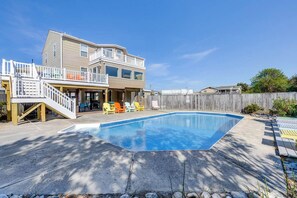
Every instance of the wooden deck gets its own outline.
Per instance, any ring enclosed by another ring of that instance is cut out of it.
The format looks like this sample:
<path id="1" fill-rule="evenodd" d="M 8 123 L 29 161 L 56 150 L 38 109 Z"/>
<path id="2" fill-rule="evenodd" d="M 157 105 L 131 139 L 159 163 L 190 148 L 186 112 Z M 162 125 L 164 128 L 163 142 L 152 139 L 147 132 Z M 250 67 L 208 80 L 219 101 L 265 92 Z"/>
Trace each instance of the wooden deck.
<path id="1" fill-rule="evenodd" d="M 275 139 L 279 152 L 279 154 L 280 156 L 289 157 L 297 158 L 296 142 L 295 141 L 290 139 L 284 138 L 281 137 L 281 133 L 279 128 L 276 122 L 274 121 L 272 121 L 272 125 L 274 133 Z"/>

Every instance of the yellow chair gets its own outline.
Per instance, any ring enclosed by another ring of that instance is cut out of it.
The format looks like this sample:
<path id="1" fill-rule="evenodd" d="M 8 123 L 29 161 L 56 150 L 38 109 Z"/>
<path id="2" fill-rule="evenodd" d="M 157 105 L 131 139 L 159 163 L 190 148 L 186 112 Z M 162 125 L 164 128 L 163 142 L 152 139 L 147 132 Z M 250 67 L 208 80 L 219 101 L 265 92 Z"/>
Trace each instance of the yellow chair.
<path id="1" fill-rule="evenodd" d="M 297 141 L 297 130 L 289 129 L 280 129 L 281 135 L 282 138 L 293 139 L 296 141 Z"/>
<path id="2" fill-rule="evenodd" d="M 134 102 L 134 105 L 137 111 L 143 111 L 144 110 L 144 106 L 139 104 L 138 102 Z"/>
<path id="3" fill-rule="evenodd" d="M 108 103 L 103 103 L 103 114 L 114 114 L 115 113 L 115 109 L 111 109 L 110 104 Z"/>

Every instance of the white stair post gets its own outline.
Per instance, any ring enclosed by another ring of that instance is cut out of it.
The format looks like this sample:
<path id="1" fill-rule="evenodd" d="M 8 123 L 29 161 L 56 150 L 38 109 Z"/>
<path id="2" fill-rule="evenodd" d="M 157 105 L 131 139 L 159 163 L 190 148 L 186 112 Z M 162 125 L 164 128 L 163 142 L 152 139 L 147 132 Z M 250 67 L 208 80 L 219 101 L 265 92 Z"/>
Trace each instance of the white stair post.
<path id="1" fill-rule="evenodd" d="M 6 70 L 6 60 L 4 59 L 2 59 L 2 75 L 5 75 L 7 73 Z"/>
<path id="2" fill-rule="evenodd" d="M 10 75 L 14 76 L 15 75 L 15 71 L 14 64 L 13 60 L 10 60 Z"/>

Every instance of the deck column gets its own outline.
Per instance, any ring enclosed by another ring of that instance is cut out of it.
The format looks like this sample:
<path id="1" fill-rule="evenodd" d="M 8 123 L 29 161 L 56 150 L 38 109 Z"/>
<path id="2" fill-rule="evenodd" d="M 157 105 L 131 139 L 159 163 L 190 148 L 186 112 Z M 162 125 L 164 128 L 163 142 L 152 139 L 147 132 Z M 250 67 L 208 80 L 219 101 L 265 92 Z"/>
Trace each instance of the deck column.
<path id="1" fill-rule="evenodd" d="M 40 120 L 41 120 L 41 106 L 37 108 L 37 119 Z"/>
<path id="2" fill-rule="evenodd" d="M 64 93 L 63 92 L 63 86 L 60 86 L 60 92 Z"/>
<path id="3" fill-rule="evenodd" d="M 11 110 L 11 116 L 13 125 L 17 125 L 18 123 L 18 104 L 16 103 L 12 103 L 11 106 L 12 107 Z"/>
<path id="4" fill-rule="evenodd" d="M 108 100 L 108 89 L 105 89 L 105 101 L 107 104 Z"/>
<path id="5" fill-rule="evenodd" d="M 44 122 L 46 121 L 46 107 L 45 103 L 42 103 L 40 109 L 41 107 L 40 113 L 41 121 Z"/>

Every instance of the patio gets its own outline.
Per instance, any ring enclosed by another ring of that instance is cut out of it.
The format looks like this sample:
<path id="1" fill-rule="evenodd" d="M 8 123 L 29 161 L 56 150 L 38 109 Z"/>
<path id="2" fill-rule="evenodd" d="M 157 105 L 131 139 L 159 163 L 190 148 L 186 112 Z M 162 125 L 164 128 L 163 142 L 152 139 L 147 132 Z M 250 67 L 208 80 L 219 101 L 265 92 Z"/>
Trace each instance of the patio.
<path id="1" fill-rule="evenodd" d="M 213 192 L 236 191 L 257 191 L 260 185 L 265 185 L 265 180 L 269 189 L 285 193 L 285 178 L 280 159 L 276 154 L 272 129 L 270 121 L 247 117 L 239 123 L 209 151 L 179 151 L 157 152 L 131 152 L 105 142 L 97 138 L 71 134 L 57 134 L 58 131 L 76 123 L 84 123 L 105 122 L 164 113 L 160 111 L 146 111 L 140 112 L 110 115 L 106 116 L 98 112 L 81 113 L 78 119 L 74 120 L 64 119 L 56 119 L 43 123 L 30 123 L 14 126 L 10 123 L 0 123 L 0 193 L 26 194 L 31 193 L 54 194 L 70 192 L 75 193 L 105 194 L 116 193 L 141 193 L 150 191 L 169 192 L 182 189 L 182 180 L 185 175 L 185 191 L 209 191 Z M 185 162 L 185 174 L 183 168 Z"/>

